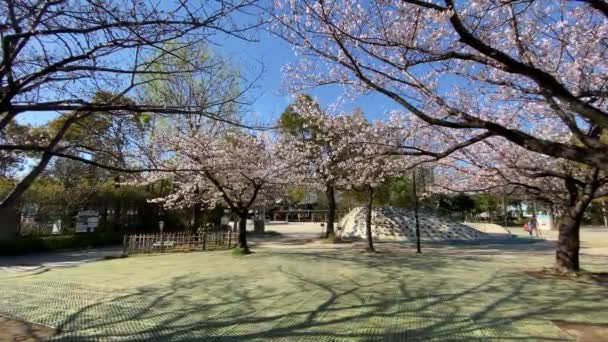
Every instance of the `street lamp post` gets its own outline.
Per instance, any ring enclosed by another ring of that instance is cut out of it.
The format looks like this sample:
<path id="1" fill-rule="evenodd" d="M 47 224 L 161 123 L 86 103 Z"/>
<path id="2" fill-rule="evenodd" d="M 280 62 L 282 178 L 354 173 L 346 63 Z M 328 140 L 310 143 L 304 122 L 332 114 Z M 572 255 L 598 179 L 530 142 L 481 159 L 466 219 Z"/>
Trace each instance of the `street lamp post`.
<path id="1" fill-rule="evenodd" d="M 159 221 L 160 238 L 161 242 L 160 250 L 162 254 L 164 251 L 164 237 L 163 233 L 164 225 L 165 222 L 163 221 Z"/>
<path id="2" fill-rule="evenodd" d="M 420 231 L 419 225 L 418 208 L 417 192 L 416 183 L 416 173 L 414 168 L 412 171 L 413 199 L 414 209 L 415 225 L 416 239 L 417 253 L 421 253 Z"/>

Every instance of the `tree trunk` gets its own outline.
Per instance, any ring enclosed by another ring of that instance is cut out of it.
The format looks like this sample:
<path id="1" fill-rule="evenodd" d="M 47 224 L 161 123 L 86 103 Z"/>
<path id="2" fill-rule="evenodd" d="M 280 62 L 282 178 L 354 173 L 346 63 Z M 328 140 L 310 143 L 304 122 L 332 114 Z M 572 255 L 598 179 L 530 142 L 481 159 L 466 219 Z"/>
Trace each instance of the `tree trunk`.
<path id="1" fill-rule="evenodd" d="M 608 229 L 608 217 L 606 212 L 606 208 L 604 199 L 602 199 L 601 202 L 601 209 L 603 218 L 604 226 L 605 229 Z"/>
<path id="2" fill-rule="evenodd" d="M 373 240 L 371 224 L 372 217 L 373 201 L 373 189 L 374 188 L 370 187 L 368 189 L 368 193 L 366 217 L 366 234 L 368 245 L 366 249 L 366 251 L 370 252 L 374 252 L 375 250 L 373 244 Z"/>
<path id="3" fill-rule="evenodd" d="M 202 212 L 200 203 L 195 203 L 192 208 L 191 227 L 192 231 L 197 231 L 197 229 L 201 227 L 201 216 Z"/>
<path id="4" fill-rule="evenodd" d="M 237 232 L 238 228 L 239 221 L 239 216 L 234 214 L 232 215 L 233 225 L 232 230 L 233 232 Z"/>
<path id="5" fill-rule="evenodd" d="M 517 206 L 519 217 L 520 219 L 524 217 L 523 209 L 522 204 L 521 202 L 518 202 Z"/>
<path id="6" fill-rule="evenodd" d="M 118 232 L 122 231 L 121 216 L 122 206 L 120 192 L 119 194 L 120 188 L 120 176 L 114 176 L 114 201 L 115 201 L 114 205 L 113 228 L 113 232 Z"/>
<path id="7" fill-rule="evenodd" d="M 45 152 L 36 166 L 32 168 L 28 174 L 16 184 L 12 190 L 0 201 L 0 209 L 15 208 L 19 199 L 20 199 L 26 190 L 30 188 L 36 178 L 43 172 L 50 161 L 54 155 Z"/>
<path id="8" fill-rule="evenodd" d="M 579 254 L 580 242 L 580 238 L 579 234 L 580 230 L 580 219 L 574 210 L 568 210 L 567 214 L 561 220 L 558 228 L 559 232 L 556 254 L 556 269 L 561 272 L 574 272 L 580 270 Z M 582 213 L 580 215 L 582 218 Z"/>
<path id="9" fill-rule="evenodd" d="M 242 249 L 243 253 L 245 254 L 249 254 L 250 252 L 247 242 L 246 226 L 247 222 L 248 210 L 244 209 L 239 212 L 239 219 L 240 217 L 239 225 L 239 233 L 238 248 Z"/>
<path id="10" fill-rule="evenodd" d="M 580 226 L 583 215 L 588 206 L 591 201 L 591 197 L 583 195 L 577 202 L 566 210 L 560 221 L 558 228 L 559 232 L 557 244 L 556 257 L 556 267 L 559 272 L 575 272 L 580 270 L 579 254 L 580 244 Z"/>
<path id="11" fill-rule="evenodd" d="M 504 193 L 502 197 L 503 213 L 503 223 L 505 228 L 507 227 L 508 215 L 507 211 L 506 196 Z"/>
<path id="12" fill-rule="evenodd" d="M 202 212 L 201 207 L 202 209 L 201 204 L 197 202 L 193 206 L 192 210 L 191 227 L 192 230 L 195 231 L 201 226 L 201 216 Z M 200 191 L 197 183 L 195 190 L 194 189 L 195 193 L 197 200 L 200 196 Z"/>
<path id="13" fill-rule="evenodd" d="M 84 117 L 75 115 L 68 118 L 48 144 L 47 147 L 42 154 L 38 162 L 21 181 L 18 182 L 14 187 L 0 202 L 0 209 L 10 208 L 14 207 L 25 191 L 32 185 L 34 181 L 45 169 L 53 157 L 53 151 L 57 146 L 72 125 L 80 118 Z M 8 111 L 0 121 L 0 130 L 9 123 L 12 115 Z M 11 97 L 5 96 L 6 99 Z"/>
<path id="14" fill-rule="evenodd" d="M 335 231 L 334 226 L 336 207 L 335 194 L 335 190 L 332 184 L 326 187 L 326 195 L 328 203 L 328 212 L 326 226 L 326 233 L 325 238 L 330 239 L 335 239 Z"/>
<path id="15" fill-rule="evenodd" d="M 585 211 L 589 205 L 598 186 L 597 181 L 597 171 L 595 171 L 592 181 L 588 181 L 581 190 L 577 189 L 573 184 L 566 181 L 566 185 L 569 193 L 569 205 L 560 221 L 558 228 L 559 232 L 556 251 L 556 270 L 560 272 L 575 272 L 580 270 L 579 254 L 580 244 L 580 224 Z"/>
<path id="16" fill-rule="evenodd" d="M 104 200 L 104 204 L 102 212 L 100 216 L 100 220 L 99 227 L 106 231 L 110 230 L 109 229 L 108 224 L 108 208 L 107 201 Z"/>

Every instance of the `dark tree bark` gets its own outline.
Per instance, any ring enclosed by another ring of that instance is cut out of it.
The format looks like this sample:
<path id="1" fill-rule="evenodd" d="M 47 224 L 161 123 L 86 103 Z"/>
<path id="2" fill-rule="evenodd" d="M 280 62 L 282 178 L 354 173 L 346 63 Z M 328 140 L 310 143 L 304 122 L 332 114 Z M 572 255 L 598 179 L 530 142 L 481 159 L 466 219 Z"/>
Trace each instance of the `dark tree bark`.
<path id="1" fill-rule="evenodd" d="M 368 192 L 367 204 L 366 209 L 366 234 L 368 245 L 365 251 L 371 252 L 375 252 L 373 243 L 373 239 L 371 225 L 372 214 L 373 204 L 373 195 L 374 191 L 372 187 L 369 187 L 367 192 Z"/>
<path id="2" fill-rule="evenodd" d="M 240 220 L 238 215 L 233 214 L 232 216 L 233 222 L 233 226 L 232 228 L 233 232 L 237 232 L 239 223 Z"/>
<path id="3" fill-rule="evenodd" d="M 238 248 L 242 249 L 242 254 L 251 254 L 247 242 L 246 227 L 246 223 L 250 207 L 252 206 L 256 199 L 260 190 L 264 186 L 264 182 L 258 183 L 252 181 L 253 189 L 253 193 L 247 203 L 243 204 L 242 202 L 233 200 L 226 191 L 222 183 L 209 171 L 205 171 L 205 175 L 209 181 L 211 181 L 221 193 L 223 198 L 240 220 L 238 228 L 239 229 Z"/>
<path id="4" fill-rule="evenodd" d="M 119 177 L 118 175 L 114 177 L 114 186 L 117 197 L 116 196 L 114 205 L 113 226 L 113 230 L 114 232 L 118 232 L 122 231 L 121 216 L 122 208 L 121 197 L 119 193 L 120 187 L 120 175 Z"/>
<path id="5" fill-rule="evenodd" d="M 31 186 L 34 181 L 44 170 L 54 156 L 53 151 L 57 146 L 72 125 L 77 120 L 78 116 L 74 115 L 66 120 L 44 150 L 40 159 L 36 165 L 32 169 L 0 202 L 0 209 L 9 208 L 13 207 L 26 190 Z"/>
<path id="6" fill-rule="evenodd" d="M 242 249 L 243 253 L 247 254 L 251 253 L 248 246 L 247 241 L 246 225 L 248 214 L 248 210 L 246 209 L 241 209 L 239 212 L 239 220 L 240 218 L 239 225 L 238 248 Z"/>
<path id="7" fill-rule="evenodd" d="M 576 207 L 568 210 L 560 222 L 558 227 L 559 231 L 556 253 L 556 269 L 561 272 L 575 272 L 580 270 L 579 254 L 580 242 L 580 222 L 584 210 L 579 213 Z"/>
<path id="8" fill-rule="evenodd" d="M 191 227 L 191 229 L 195 231 L 201 226 L 202 220 L 202 207 L 200 203 L 195 203 L 192 208 Z M 197 185 L 194 191 L 196 195 L 198 198 L 200 194 L 200 190 L 197 183 Z"/>
<path id="9" fill-rule="evenodd" d="M 195 231 L 201 226 L 201 218 L 202 220 L 201 213 L 201 206 L 198 202 L 197 204 L 194 204 L 192 208 L 191 227 L 192 230 Z"/>
<path id="10" fill-rule="evenodd" d="M 569 193 L 569 204 L 565 211 L 558 226 L 559 232 L 556 251 L 556 270 L 560 272 L 575 272 L 580 270 L 579 250 L 580 248 L 580 224 L 585 211 L 591 202 L 599 185 L 597 181 L 598 173 L 596 169 L 591 178 L 582 188 L 577 186 L 571 179 L 564 180 Z"/>
<path id="11" fill-rule="evenodd" d="M 336 207 L 335 193 L 335 189 L 333 185 L 328 185 L 326 188 L 326 195 L 328 203 L 328 212 L 326 226 L 326 230 L 325 239 L 335 239 L 335 231 L 334 226 Z"/>
<path id="12" fill-rule="evenodd" d="M 108 207 L 107 202 L 105 199 L 102 211 L 100 217 L 100 222 L 99 226 L 102 227 L 103 227 L 104 230 L 108 230 Z"/>
<path id="13" fill-rule="evenodd" d="M 34 181 L 45 169 L 48 164 L 52 158 L 52 154 L 48 153 L 45 153 L 36 166 L 29 172 L 27 176 L 17 183 L 17 184 L 0 202 L 0 209 L 11 208 L 15 207 L 18 201 L 26 190 L 31 186 Z"/>

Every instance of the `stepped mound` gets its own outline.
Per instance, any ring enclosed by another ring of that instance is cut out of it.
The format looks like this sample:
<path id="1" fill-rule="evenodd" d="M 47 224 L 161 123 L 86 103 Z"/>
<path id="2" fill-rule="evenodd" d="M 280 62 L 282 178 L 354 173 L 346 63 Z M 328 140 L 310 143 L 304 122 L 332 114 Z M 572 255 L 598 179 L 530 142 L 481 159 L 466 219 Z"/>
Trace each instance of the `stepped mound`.
<path id="1" fill-rule="evenodd" d="M 415 222 L 413 210 L 395 207 L 381 207 L 372 209 L 372 233 L 374 238 L 380 240 L 416 241 L 415 228 Z M 427 210 L 421 210 L 419 213 L 420 234 L 421 240 L 428 241 L 455 240 L 474 240 L 491 238 L 490 236 L 480 231 L 463 224 L 458 223 L 451 220 L 434 214 Z M 357 207 L 344 216 L 340 222 L 341 229 L 339 235 L 345 239 L 352 239 L 365 238 L 365 222 L 366 208 L 362 207 Z"/>

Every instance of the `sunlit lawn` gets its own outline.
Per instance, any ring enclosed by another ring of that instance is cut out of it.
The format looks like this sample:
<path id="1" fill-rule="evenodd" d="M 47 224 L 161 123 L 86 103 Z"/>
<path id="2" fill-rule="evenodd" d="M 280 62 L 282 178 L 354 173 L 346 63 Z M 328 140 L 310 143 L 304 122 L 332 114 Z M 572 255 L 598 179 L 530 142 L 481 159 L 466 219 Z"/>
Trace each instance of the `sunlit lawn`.
<path id="1" fill-rule="evenodd" d="M 0 279 L 0 314 L 57 327 L 64 332 L 55 339 L 91 340 L 95 339 L 218 340 L 287 340 L 291 341 L 370 340 L 507 340 L 570 339 L 551 320 L 601 323 L 608 321 L 608 289 L 599 285 L 533 277 L 523 271 L 537 269 L 552 262 L 552 251 L 528 252 L 515 250 L 512 246 L 503 246 L 501 251 L 476 246 L 469 248 L 437 247 L 418 256 L 408 251 L 393 250 L 373 255 L 363 254 L 349 247 L 337 249 L 258 249 L 256 254 L 244 257 L 234 257 L 227 252 L 177 254 L 102 261 L 35 274 L 3 274 Z M 582 258 L 588 267 L 601 269 L 607 264 L 604 256 Z"/>

